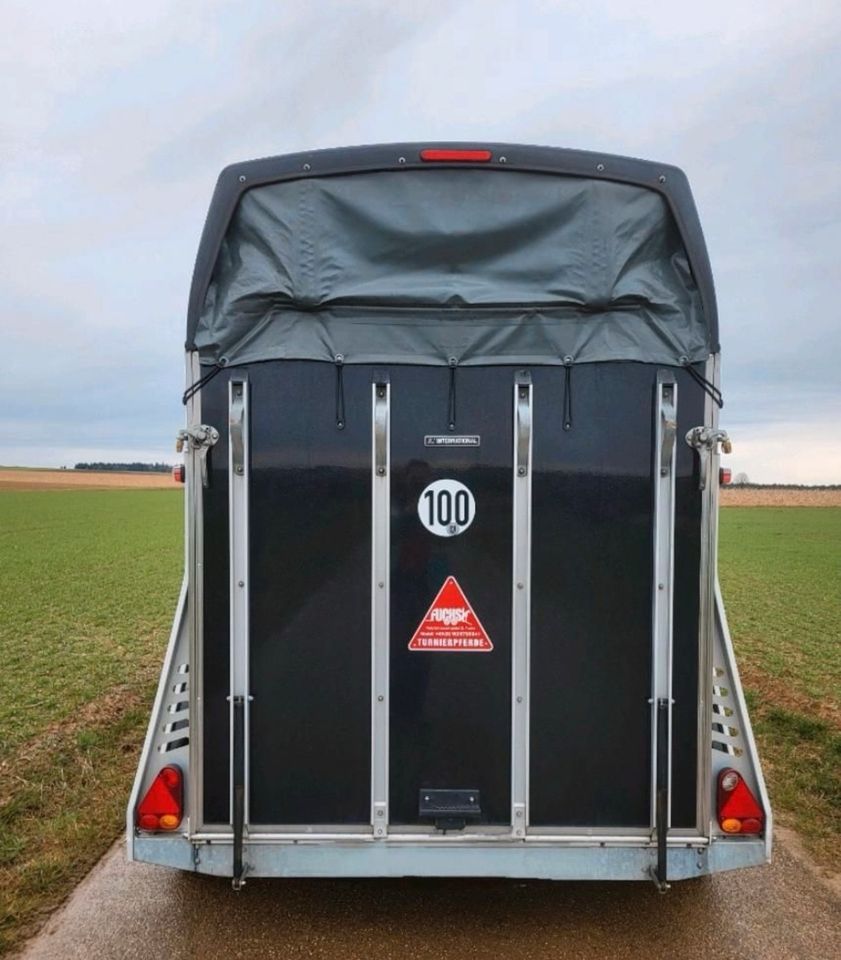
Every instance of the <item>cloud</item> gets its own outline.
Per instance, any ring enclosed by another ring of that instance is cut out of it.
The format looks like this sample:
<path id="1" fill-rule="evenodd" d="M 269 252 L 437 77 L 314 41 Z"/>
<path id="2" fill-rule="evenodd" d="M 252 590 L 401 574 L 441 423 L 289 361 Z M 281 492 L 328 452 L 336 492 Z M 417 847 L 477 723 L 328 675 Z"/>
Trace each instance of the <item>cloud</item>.
<path id="1" fill-rule="evenodd" d="M 835 4 L 713 2 L 693 8 L 662 2 L 499 2 L 495 0 L 242 3 L 225 0 L 154 0 L 134 6 L 91 2 L 33 4 L 6 0 L 0 33 L 0 80 L 5 91 L 0 144 L 0 319 L 6 332 L 2 394 L 5 421 L 0 461 L 47 456 L 37 431 L 49 430 L 56 464 L 86 450 L 127 452 L 133 441 L 163 458 L 180 417 L 184 313 L 193 257 L 215 177 L 232 160 L 315 147 L 400 139 L 487 139 L 546 143 L 650 157 L 685 167 L 698 202 L 716 275 L 722 325 L 725 422 L 745 432 L 746 472 L 782 479 L 809 423 L 826 441 L 802 444 L 799 469 L 825 479 L 838 469 L 836 431 L 841 380 L 835 365 L 841 342 L 836 304 L 841 300 L 841 176 L 836 161 L 841 145 L 841 30 Z"/>

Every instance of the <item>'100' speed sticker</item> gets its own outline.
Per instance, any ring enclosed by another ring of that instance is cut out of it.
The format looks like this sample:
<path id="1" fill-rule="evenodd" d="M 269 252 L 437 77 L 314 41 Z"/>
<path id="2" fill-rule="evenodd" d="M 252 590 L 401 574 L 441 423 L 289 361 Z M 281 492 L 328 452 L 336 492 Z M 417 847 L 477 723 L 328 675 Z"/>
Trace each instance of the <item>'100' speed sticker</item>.
<path id="1" fill-rule="evenodd" d="M 473 494 L 463 483 L 452 479 L 442 479 L 430 483 L 422 492 L 418 500 L 418 516 L 424 527 L 436 536 L 451 537 L 463 533 L 474 520 L 476 508 Z"/>

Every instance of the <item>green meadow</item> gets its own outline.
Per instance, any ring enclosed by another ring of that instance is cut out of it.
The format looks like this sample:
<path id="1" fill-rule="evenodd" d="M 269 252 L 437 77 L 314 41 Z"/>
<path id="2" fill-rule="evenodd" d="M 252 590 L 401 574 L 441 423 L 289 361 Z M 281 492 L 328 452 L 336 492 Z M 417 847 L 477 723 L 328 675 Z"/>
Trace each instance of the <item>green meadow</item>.
<path id="1" fill-rule="evenodd" d="M 56 905 L 118 836 L 183 571 L 182 496 L 178 490 L 0 491 L 0 913 L 0 952 L 10 947 L 47 911 Z M 727 609 L 777 817 L 796 827 L 818 857 L 829 861 L 841 851 L 841 515 L 841 508 L 729 508 L 721 512 L 720 573 Z"/>

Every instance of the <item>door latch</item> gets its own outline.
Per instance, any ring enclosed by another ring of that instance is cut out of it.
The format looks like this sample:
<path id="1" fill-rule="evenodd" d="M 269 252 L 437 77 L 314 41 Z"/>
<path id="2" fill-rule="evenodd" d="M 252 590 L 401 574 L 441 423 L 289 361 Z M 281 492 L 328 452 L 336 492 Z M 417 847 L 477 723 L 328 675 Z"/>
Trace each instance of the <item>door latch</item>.
<path id="1" fill-rule="evenodd" d="M 719 445 L 721 452 L 728 454 L 732 451 L 732 443 L 726 430 L 701 426 L 696 426 L 688 431 L 685 438 L 688 445 L 697 451 L 699 462 L 699 489 L 704 491 L 708 482 L 710 463 L 713 454 L 718 452 Z"/>
<path id="2" fill-rule="evenodd" d="M 675 388 L 674 383 L 662 383 L 661 412 L 661 436 L 660 471 L 662 476 L 666 476 L 671 466 L 677 428 L 677 420 L 675 400 Z"/>
<path id="3" fill-rule="evenodd" d="M 211 426 L 202 424 L 188 427 L 178 432 L 176 440 L 176 451 L 180 453 L 187 447 L 190 452 L 197 453 L 201 478 L 203 487 L 208 487 L 209 483 L 207 460 L 210 449 L 215 445 L 219 438 L 218 430 Z"/>
<path id="4" fill-rule="evenodd" d="M 522 478 L 528 475 L 530 463 L 532 419 L 531 412 L 531 377 L 528 371 L 519 371 L 515 383 L 516 394 L 515 399 L 516 429 L 516 476 Z"/>

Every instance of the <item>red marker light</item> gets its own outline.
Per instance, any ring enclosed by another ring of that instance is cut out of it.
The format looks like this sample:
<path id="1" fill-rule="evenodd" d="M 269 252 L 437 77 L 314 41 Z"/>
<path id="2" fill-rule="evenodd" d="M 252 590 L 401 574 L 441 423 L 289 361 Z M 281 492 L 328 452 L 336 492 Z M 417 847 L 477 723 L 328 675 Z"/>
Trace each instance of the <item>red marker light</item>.
<path id="1" fill-rule="evenodd" d="M 184 483 L 186 474 L 185 465 L 181 464 L 172 468 L 172 478 L 175 483 Z"/>
<path id="2" fill-rule="evenodd" d="M 136 822 L 140 829 L 152 831 L 177 829 L 181 822 L 183 814 L 183 779 L 180 767 L 173 765 L 162 767 L 138 806 Z"/>
<path id="3" fill-rule="evenodd" d="M 732 473 L 731 469 L 727 468 L 720 468 L 719 473 L 719 479 L 720 485 L 730 485 L 732 478 Z"/>
<path id="4" fill-rule="evenodd" d="M 425 162 L 489 162 L 492 158 L 491 150 L 479 149 L 468 150 L 428 148 L 420 151 L 420 159 Z"/>

